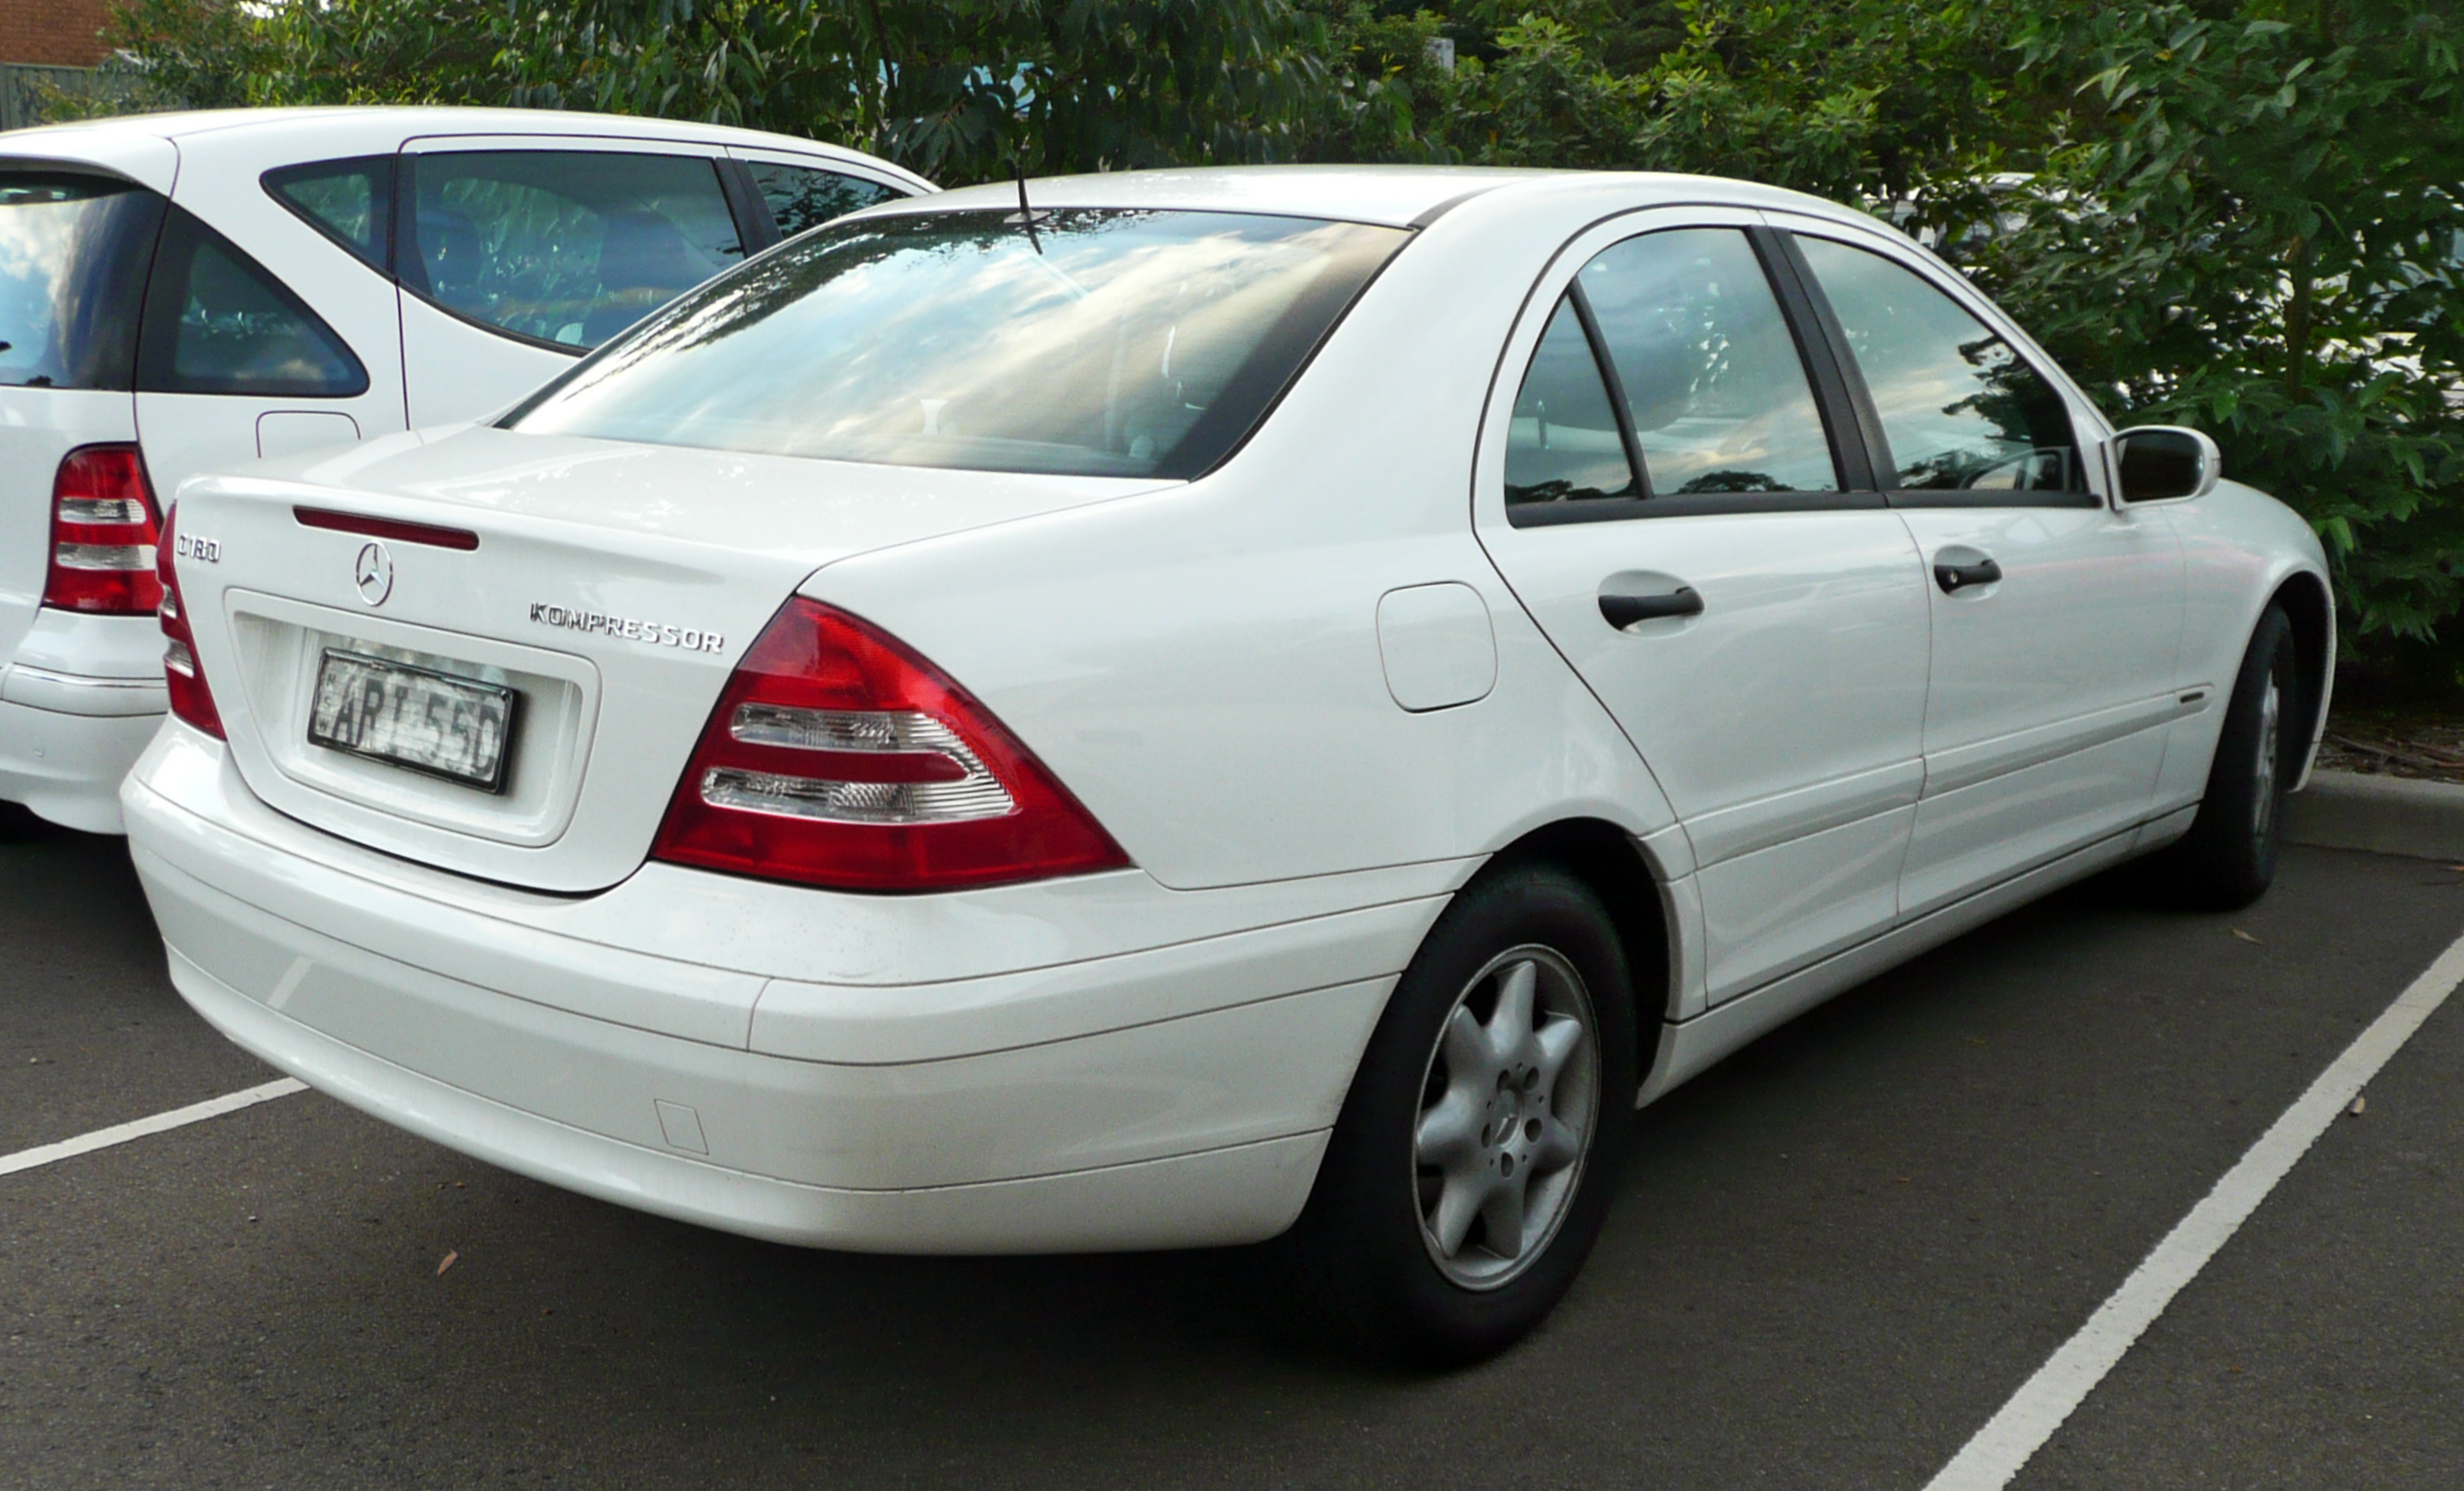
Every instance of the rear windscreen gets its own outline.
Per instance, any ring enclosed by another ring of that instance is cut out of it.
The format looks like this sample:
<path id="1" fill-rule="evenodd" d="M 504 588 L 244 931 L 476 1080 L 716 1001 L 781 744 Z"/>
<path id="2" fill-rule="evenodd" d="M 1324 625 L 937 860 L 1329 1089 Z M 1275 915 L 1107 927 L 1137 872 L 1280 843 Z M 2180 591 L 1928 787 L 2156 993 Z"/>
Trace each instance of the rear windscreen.
<path id="1" fill-rule="evenodd" d="M 1244 438 L 1372 275 L 1409 235 L 1402 230 L 1304 218 L 1194 211 L 1058 209 L 1037 213 L 1032 233 L 1015 212 L 961 211 L 859 219 L 813 230 L 684 297 L 539 393 L 505 422 L 523 430 L 897 465 L 1093 475 L 1189 477 L 1210 469 Z"/>
<path id="2" fill-rule="evenodd" d="M 0 171 L 0 385 L 123 390 L 132 387 L 137 331 L 145 270 L 165 208 L 162 197 L 128 184 L 83 176 Z"/>

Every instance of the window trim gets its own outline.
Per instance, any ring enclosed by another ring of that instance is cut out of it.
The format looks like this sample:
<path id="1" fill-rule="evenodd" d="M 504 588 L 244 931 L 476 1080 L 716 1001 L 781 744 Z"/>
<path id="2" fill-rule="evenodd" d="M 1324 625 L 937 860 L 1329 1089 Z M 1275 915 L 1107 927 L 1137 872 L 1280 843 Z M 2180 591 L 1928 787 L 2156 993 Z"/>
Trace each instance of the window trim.
<path id="1" fill-rule="evenodd" d="M 364 397 L 373 385 L 365 364 L 355 347 L 290 286 L 233 240 L 175 201 L 167 202 L 147 271 L 132 375 L 135 393 L 230 398 L 343 401 Z M 313 392 L 264 388 L 174 386 L 168 371 L 177 342 L 177 327 L 187 300 L 197 251 L 210 245 L 274 296 L 277 303 L 329 340 L 341 351 L 354 376 L 356 385 Z M 168 270 L 176 253 L 187 260 L 176 288 L 168 282 Z"/>
<path id="2" fill-rule="evenodd" d="M 2067 380 L 2049 373 L 2033 345 L 2013 335 L 2014 329 L 1988 304 L 1981 308 L 1943 284 L 1939 278 L 1906 257 L 1847 234 L 1809 233 L 1791 228 L 1767 229 L 1798 285 L 1804 308 L 1827 344 L 1826 351 L 1836 362 L 1868 465 L 1868 486 L 1895 509 L 2104 509 L 2108 504 L 2092 485 L 2080 492 L 1938 491 L 1901 488 L 1881 482 L 1881 474 L 1899 472 L 1869 389 L 1834 309 L 1797 241 L 1801 233 L 1875 255 L 1912 273 L 1995 336 L 2060 399 L 2084 483 L 2087 479 L 2090 443 L 2080 440 L 2080 425 Z"/>
<path id="3" fill-rule="evenodd" d="M 442 148 L 416 150 L 407 145 L 398 153 L 390 240 L 397 286 L 426 305 L 456 320 L 521 345 L 559 353 L 578 361 L 599 349 L 538 338 L 470 315 L 434 298 L 415 240 L 418 161 L 423 157 L 464 154 L 566 153 L 646 156 L 701 161 L 713 169 L 725 208 L 739 235 L 740 259 L 715 274 L 726 274 L 761 251 L 747 241 L 741 209 L 730 183 L 731 157 L 692 148 L 625 149 L 621 141 L 613 148 L 596 149 L 564 137 L 535 137 L 552 142 L 544 144 L 451 143 Z M 451 141 L 456 137 L 428 137 Z"/>
<path id="4" fill-rule="evenodd" d="M 1579 327 L 1600 376 L 1629 467 L 1630 485 L 1637 494 L 1632 498 L 1590 499 L 1649 501 L 1653 496 L 1648 471 L 1622 382 L 1581 281 L 1579 270 L 1562 297 L 1574 310 Z"/>
<path id="5" fill-rule="evenodd" d="M 1834 454 L 1836 472 L 1844 492 L 1880 492 L 1875 452 L 1881 449 L 1879 423 L 1872 418 L 1861 382 L 1853 376 L 1853 363 L 1841 355 L 1846 343 L 1826 301 L 1816 299 L 1792 239 L 1766 225 L 1746 232 L 1773 288 L 1809 376 Z"/>
<path id="6" fill-rule="evenodd" d="M 1863 448 L 1848 416 L 1838 408 L 1823 370 L 1839 375 L 1809 335 L 1788 284 L 1774 269 L 1773 250 L 1760 239 L 1773 232 L 1754 210 L 1727 204 L 1669 204 L 1632 210 L 1655 214 L 1666 210 L 1733 213 L 1751 222 L 1669 221 L 1613 238 L 1584 255 L 1558 295 L 1551 299 L 1542 336 L 1559 299 L 1572 299 L 1603 376 L 1637 485 L 1645 495 L 1630 498 L 1595 498 L 1575 502 L 1504 505 L 1507 523 L 1515 528 L 1711 515 L 1879 510 L 1890 505 L 1871 481 Z M 1633 240 L 1663 232 L 1705 230 L 1734 231 L 1746 239 L 1795 348 L 1834 462 L 1837 491 L 1744 493 L 1675 493 L 1652 496 L 1649 471 L 1614 363 L 1580 286 L 1580 271 L 1601 253 Z M 1575 246 L 1617 218 L 1612 217 L 1570 238 L 1551 262 L 1551 271 Z M 1545 270 L 1534 290 L 1552 276 Z"/>
<path id="7" fill-rule="evenodd" d="M 774 214 L 769 210 L 745 162 L 731 155 L 716 159 L 720 185 L 744 247 L 743 258 L 747 260 L 784 240 Z"/>

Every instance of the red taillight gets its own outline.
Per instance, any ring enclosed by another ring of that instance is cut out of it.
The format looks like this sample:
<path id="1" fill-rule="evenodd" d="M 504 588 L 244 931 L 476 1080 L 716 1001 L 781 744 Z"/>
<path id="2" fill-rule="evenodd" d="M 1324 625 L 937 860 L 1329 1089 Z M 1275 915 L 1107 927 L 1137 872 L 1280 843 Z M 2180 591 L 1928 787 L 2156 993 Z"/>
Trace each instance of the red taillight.
<path id="1" fill-rule="evenodd" d="M 1122 867 L 1128 858 L 1088 812 L 988 711 L 928 663 L 868 623 L 817 603 L 796 597 L 766 626 L 730 680 L 683 776 L 652 851 L 656 859 L 747 875 L 850 889 L 913 891 L 994 884 Z"/>
<path id="2" fill-rule="evenodd" d="M 217 738 L 225 738 L 225 732 L 195 650 L 193 634 L 178 584 L 174 566 L 176 509 L 163 520 L 157 561 L 161 597 L 158 620 L 165 639 L 165 669 L 170 710 L 179 719 Z"/>
<path id="3" fill-rule="evenodd" d="M 43 603 L 57 608 L 90 613 L 142 615 L 154 611 L 162 595 L 157 574 L 158 521 L 154 499 L 138 448 L 126 445 L 98 445 L 70 451 L 55 472 L 52 513 L 52 547 Z"/>

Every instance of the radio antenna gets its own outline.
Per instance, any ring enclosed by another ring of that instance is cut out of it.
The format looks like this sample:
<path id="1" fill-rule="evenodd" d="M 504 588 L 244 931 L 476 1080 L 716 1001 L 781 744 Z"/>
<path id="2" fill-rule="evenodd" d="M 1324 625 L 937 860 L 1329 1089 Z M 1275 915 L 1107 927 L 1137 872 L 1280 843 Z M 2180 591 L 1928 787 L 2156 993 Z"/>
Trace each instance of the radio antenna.
<path id="1" fill-rule="evenodd" d="M 1023 160 L 1013 154 L 1013 160 L 1019 201 L 1019 214 L 1031 245 L 1040 255 L 1043 252 L 1035 225 L 1035 217 L 1029 204 Z"/>

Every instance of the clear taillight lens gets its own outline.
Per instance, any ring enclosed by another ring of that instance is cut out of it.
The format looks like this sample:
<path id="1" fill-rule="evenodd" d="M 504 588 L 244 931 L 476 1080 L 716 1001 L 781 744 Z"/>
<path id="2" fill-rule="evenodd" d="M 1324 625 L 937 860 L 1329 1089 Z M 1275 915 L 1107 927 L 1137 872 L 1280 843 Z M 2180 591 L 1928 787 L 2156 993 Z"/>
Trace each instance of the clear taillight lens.
<path id="1" fill-rule="evenodd" d="M 832 607 L 796 597 L 765 628 L 727 685 L 680 782 L 653 850 L 654 859 L 743 874 L 848 889 L 915 891 L 1001 883 L 1121 867 L 1127 857 L 1087 811 L 989 712 L 927 662 L 878 629 Z"/>
<path id="2" fill-rule="evenodd" d="M 55 472 L 52 511 L 52 545 L 43 603 L 56 608 L 98 614 L 143 615 L 156 610 L 162 592 L 157 574 L 158 521 L 152 493 L 138 448 L 128 445 L 99 445 L 69 451 Z"/>
<path id="3" fill-rule="evenodd" d="M 217 738 L 225 738 L 225 731 L 195 650 L 193 634 L 177 581 L 174 563 L 176 511 L 165 516 L 156 553 L 160 593 L 159 623 L 165 638 L 165 669 L 170 711 L 186 723 Z"/>

